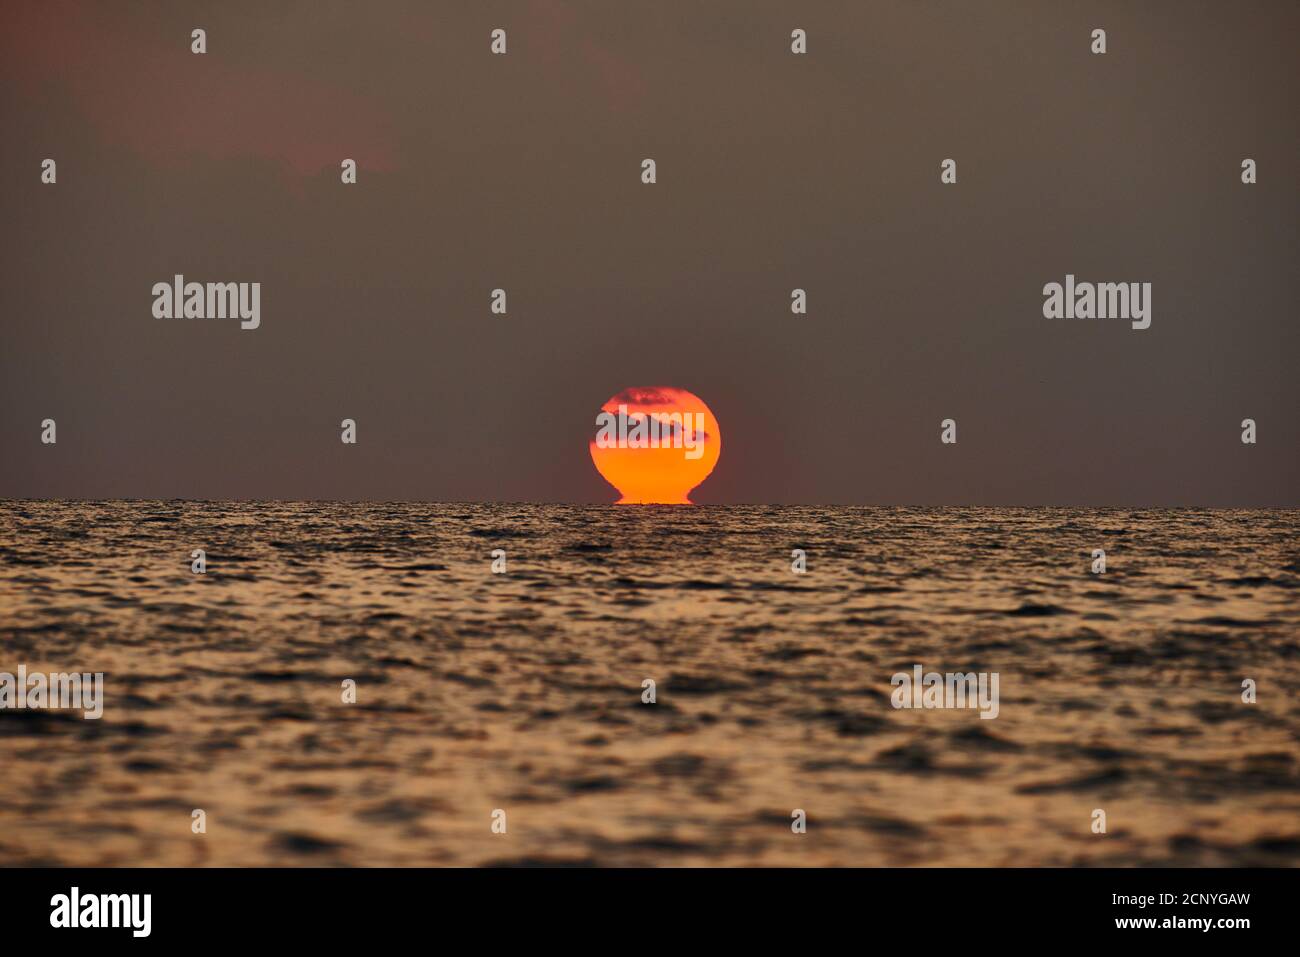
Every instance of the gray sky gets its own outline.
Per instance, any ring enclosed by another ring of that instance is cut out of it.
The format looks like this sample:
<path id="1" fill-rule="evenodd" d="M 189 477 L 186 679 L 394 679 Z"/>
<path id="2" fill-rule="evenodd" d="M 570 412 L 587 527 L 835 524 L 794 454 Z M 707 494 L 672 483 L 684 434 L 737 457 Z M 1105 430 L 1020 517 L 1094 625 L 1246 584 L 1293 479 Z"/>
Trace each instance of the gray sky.
<path id="1" fill-rule="evenodd" d="M 551 2 L 14 4 L 0 38 L 0 223 L 6 238 L 0 301 L 0 497 L 142 497 L 613 501 L 586 453 L 600 403 L 627 386 L 675 385 L 705 399 L 725 433 L 720 465 L 693 497 L 702 502 L 1300 505 L 1300 353 L 1296 3 L 797 2 Z M 178 273 L 191 280 L 261 282 L 261 327 L 153 319 L 151 286 Z M 1152 325 L 1044 319 L 1042 287 L 1070 273 L 1082 280 L 1153 283 Z M 489 314 L 492 288 L 508 290 L 508 316 Z M 492 28 L 508 30 L 508 55 L 489 55 Z M 790 314 L 792 288 L 808 290 L 809 315 Z M 359 161 L 358 185 L 339 183 L 342 158 Z M 958 445 L 941 446 L 939 422 L 957 419 Z M 357 419 L 358 445 L 339 443 L 342 418 Z M 808 55 L 789 53 L 793 28 L 808 30 Z M 57 419 L 58 445 L 40 444 L 40 421 Z M 189 53 L 192 28 L 207 29 L 208 54 Z M 1258 160 L 1259 183 L 1240 183 L 1242 158 Z M 957 159 L 958 184 L 939 183 L 941 160 Z M 640 184 L 642 158 L 658 161 L 658 184 Z M 1244 417 L 1258 421 L 1258 445 L 1239 442 Z M 39 182 L 44 157 L 58 161 L 57 185 Z M 1089 52 L 1093 28 L 1107 29 L 1107 54 Z"/>

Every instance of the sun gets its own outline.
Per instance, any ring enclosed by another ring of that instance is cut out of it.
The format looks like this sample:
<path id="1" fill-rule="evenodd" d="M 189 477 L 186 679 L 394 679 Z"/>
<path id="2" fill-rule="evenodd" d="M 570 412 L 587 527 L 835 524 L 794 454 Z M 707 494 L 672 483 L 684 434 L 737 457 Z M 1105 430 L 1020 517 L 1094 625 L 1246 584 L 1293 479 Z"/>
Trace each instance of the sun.
<path id="1" fill-rule="evenodd" d="M 626 388 L 605 402 L 596 419 L 597 432 L 588 444 L 592 460 L 602 477 L 620 492 L 619 504 L 690 504 L 689 493 L 708 477 L 720 457 L 721 435 L 717 419 L 702 399 L 686 390 L 665 386 Z"/>

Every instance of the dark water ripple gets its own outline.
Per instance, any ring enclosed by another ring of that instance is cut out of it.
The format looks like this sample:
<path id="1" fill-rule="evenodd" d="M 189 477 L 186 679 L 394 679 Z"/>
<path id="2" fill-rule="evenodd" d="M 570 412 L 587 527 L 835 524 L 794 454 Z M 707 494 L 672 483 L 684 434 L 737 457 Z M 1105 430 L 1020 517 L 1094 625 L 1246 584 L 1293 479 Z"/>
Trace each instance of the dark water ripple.
<path id="1" fill-rule="evenodd" d="M 98 723 L 60 712 L 0 711 L 0 864 L 912 865 L 1300 864 L 1300 513 L 1293 511 L 732 507 L 655 508 L 334 503 L 0 503 L 0 669 L 105 671 L 106 715 Z M 974 711 L 894 711 L 889 676 L 918 663 L 934 671 L 999 671 L 1001 716 L 982 722 Z M 508 550 L 508 575 L 490 574 L 492 548 Z M 791 809 L 807 810 L 808 834 L 790 834 Z M 791 573 L 791 548 L 807 550 L 809 574 Z M 208 574 L 190 574 L 190 551 L 207 550 Z M 1095 547 L 1107 549 L 1108 573 L 1088 574 Z M 191 809 L 207 811 L 208 834 L 190 834 Z M 642 679 L 658 682 L 658 704 L 640 704 Z M 1259 683 L 1258 704 L 1240 703 L 1244 677 Z M 507 810 L 508 834 L 490 833 L 492 809 Z M 1092 835 L 1090 813 L 1105 808 L 1110 832 Z M 340 703 L 342 679 L 358 682 L 357 704 Z"/>

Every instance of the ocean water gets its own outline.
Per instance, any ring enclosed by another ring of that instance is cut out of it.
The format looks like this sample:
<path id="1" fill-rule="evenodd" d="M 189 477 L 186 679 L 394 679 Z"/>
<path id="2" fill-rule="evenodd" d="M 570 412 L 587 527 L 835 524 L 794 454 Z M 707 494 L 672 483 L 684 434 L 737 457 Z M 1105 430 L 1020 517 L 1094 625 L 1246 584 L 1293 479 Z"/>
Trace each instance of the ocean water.
<path id="1" fill-rule="evenodd" d="M 0 864 L 139 865 L 1297 865 L 1300 850 L 1300 511 L 781 507 L 578 507 L 530 505 L 7 501 L 0 504 L 0 670 L 105 672 L 104 716 L 96 722 L 67 711 L 0 710 Z M 983 721 L 977 711 L 893 709 L 891 676 L 919 664 L 927 671 L 999 673 L 999 716 Z M 1090 574 L 1093 548 L 1106 549 L 1106 574 Z M 207 550 L 207 574 L 190 572 L 194 548 Z M 794 548 L 807 551 L 807 574 L 791 572 Z M 506 574 L 491 573 L 494 548 L 506 549 Z M 205 810 L 207 833 L 191 833 L 192 810 Z M 1257 703 L 1241 701 L 1243 679 L 1257 682 Z M 641 703 L 644 679 L 656 681 L 656 704 Z M 806 811 L 807 833 L 791 832 L 793 810 Z M 1092 833 L 1093 810 L 1106 811 L 1107 833 Z M 341 702 L 343 680 L 356 681 L 356 703 Z M 493 810 L 505 811 L 506 833 L 492 833 Z"/>

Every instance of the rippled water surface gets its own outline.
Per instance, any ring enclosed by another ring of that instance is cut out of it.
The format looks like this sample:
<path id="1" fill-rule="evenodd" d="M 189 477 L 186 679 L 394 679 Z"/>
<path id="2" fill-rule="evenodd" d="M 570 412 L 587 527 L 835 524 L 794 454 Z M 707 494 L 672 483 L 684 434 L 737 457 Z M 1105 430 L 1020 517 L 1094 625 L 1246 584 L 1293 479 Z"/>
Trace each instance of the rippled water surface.
<path id="1" fill-rule="evenodd" d="M 615 865 L 861 865 L 1300 864 L 1300 511 L 691 507 L 672 508 L 309 503 L 0 502 L 0 671 L 104 671 L 106 706 L 99 722 L 67 712 L 0 710 L 0 863 L 99 865 L 458 865 L 548 863 Z M 998 671 L 1001 714 L 892 708 L 889 677 L 918 663 L 928 671 Z M 1107 550 L 1106 574 L 1089 573 L 1093 548 Z M 507 574 L 490 573 L 494 548 L 507 550 Z M 793 548 L 807 550 L 808 573 L 791 572 Z M 194 548 L 207 550 L 207 574 L 190 572 Z M 207 834 L 190 833 L 194 808 L 207 812 Z M 790 832 L 794 808 L 807 811 L 807 834 Z M 1258 703 L 1241 702 L 1244 678 L 1258 682 Z M 657 681 L 657 703 L 641 703 L 643 679 Z M 357 681 L 357 703 L 341 703 L 341 682 Z M 1107 812 L 1107 834 L 1091 833 L 1095 808 Z M 507 833 L 490 831 L 495 808 L 506 811 Z"/>

